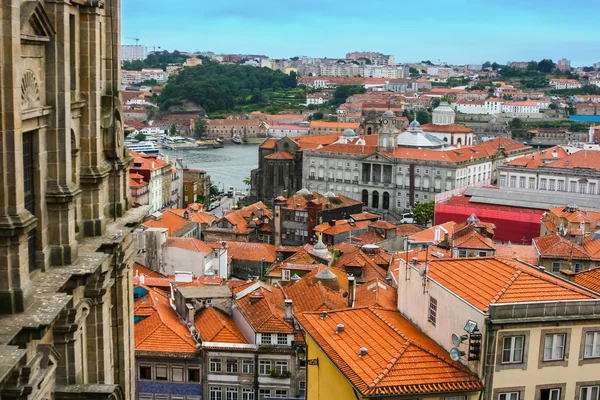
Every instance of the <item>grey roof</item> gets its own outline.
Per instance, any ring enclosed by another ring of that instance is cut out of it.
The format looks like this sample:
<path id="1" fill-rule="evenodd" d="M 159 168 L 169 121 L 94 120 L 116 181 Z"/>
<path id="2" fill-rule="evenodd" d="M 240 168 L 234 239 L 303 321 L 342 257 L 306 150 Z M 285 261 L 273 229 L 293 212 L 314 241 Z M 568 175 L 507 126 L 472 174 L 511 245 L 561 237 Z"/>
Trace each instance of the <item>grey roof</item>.
<path id="1" fill-rule="evenodd" d="M 397 140 L 397 147 L 432 148 L 441 148 L 449 144 L 435 136 L 421 130 L 416 130 L 410 129 L 398 135 Z"/>
<path id="2" fill-rule="evenodd" d="M 384 117 L 393 117 L 395 116 L 393 111 L 389 110 L 386 110 L 383 114 Z"/>
<path id="3" fill-rule="evenodd" d="M 499 205 L 546 210 L 553 207 L 563 206 L 576 200 L 578 206 L 584 209 L 600 212 L 600 202 L 597 195 L 584 195 L 565 192 L 545 191 L 500 187 L 502 188 L 470 187 L 465 193 L 466 196 L 471 196 L 470 202 L 495 205 Z"/>
<path id="4" fill-rule="evenodd" d="M 314 278 L 316 279 L 325 280 L 333 280 L 337 279 L 337 276 L 328 269 L 330 268 L 325 268 L 317 274 L 316 274 Z"/>
<path id="5" fill-rule="evenodd" d="M 191 286 L 177 287 L 177 291 L 179 291 L 184 298 L 189 299 L 214 298 L 230 298 L 232 295 L 230 290 L 227 285 L 219 286 Z"/>

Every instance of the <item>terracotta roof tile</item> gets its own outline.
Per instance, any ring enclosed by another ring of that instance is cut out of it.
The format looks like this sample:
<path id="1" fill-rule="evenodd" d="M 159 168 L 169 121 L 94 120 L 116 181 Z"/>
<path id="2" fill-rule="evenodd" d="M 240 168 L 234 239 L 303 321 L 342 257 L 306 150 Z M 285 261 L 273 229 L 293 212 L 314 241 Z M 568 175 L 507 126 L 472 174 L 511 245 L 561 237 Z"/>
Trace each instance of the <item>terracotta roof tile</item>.
<path id="1" fill-rule="evenodd" d="M 355 244 L 360 247 L 367 244 L 375 244 L 381 242 L 385 238 L 377 232 L 373 230 L 370 230 L 362 234 L 352 236 L 351 240 L 353 244 Z"/>
<path id="2" fill-rule="evenodd" d="M 387 274 L 387 272 L 382 268 L 366 254 L 361 249 L 352 253 L 348 253 L 344 254 L 334 262 L 333 267 L 340 269 L 348 273 L 360 267 L 361 272 L 360 276 L 355 276 L 357 283 L 364 283 L 378 278 L 385 279 Z"/>
<path id="3" fill-rule="evenodd" d="M 380 215 L 369 212 L 364 212 L 356 214 L 351 214 L 350 217 L 356 221 L 369 220 L 376 220 L 380 218 Z"/>
<path id="4" fill-rule="evenodd" d="M 538 265 L 538 255 L 536 250 L 533 245 L 516 245 L 512 244 L 508 245 L 500 244 L 495 245 L 496 252 L 496 256 L 511 259 L 518 259 L 524 261 L 533 265 Z"/>
<path id="5" fill-rule="evenodd" d="M 239 285 L 232 289 L 234 300 L 238 308 L 243 315 L 256 332 L 273 333 L 293 333 L 294 330 L 292 325 L 284 320 L 284 297 L 281 289 L 263 282 L 252 281 Z M 241 292 L 251 290 L 245 294 Z"/>
<path id="6" fill-rule="evenodd" d="M 365 283 L 357 287 L 354 306 L 356 307 L 373 306 L 393 310 L 397 310 L 397 290 L 379 278 Z"/>
<path id="7" fill-rule="evenodd" d="M 554 234 L 532 239 L 539 254 L 542 258 L 586 259 L 590 259 L 590 256 L 587 252 L 584 247 L 572 242 L 558 234 Z"/>
<path id="8" fill-rule="evenodd" d="M 348 220 L 334 220 L 336 221 L 327 222 L 316 226 L 314 229 L 315 232 L 321 232 L 328 235 L 336 235 L 353 231 L 360 230 L 365 230 L 372 223 L 369 220 L 353 222 Z"/>
<path id="9" fill-rule="evenodd" d="M 169 209 L 161 210 L 162 217 L 157 220 L 153 219 L 149 219 L 142 223 L 143 226 L 147 228 L 164 228 L 168 229 L 168 235 L 171 236 L 181 229 L 187 226 L 190 222 L 181 216 L 174 212 Z"/>
<path id="10" fill-rule="evenodd" d="M 414 234 L 423 231 L 423 228 L 420 227 L 414 224 L 401 224 L 396 227 L 396 232 L 397 236 L 406 236 Z"/>
<path id="11" fill-rule="evenodd" d="M 219 219 L 212 215 L 207 213 L 193 210 L 195 208 L 188 207 L 187 212 L 188 210 L 188 220 L 192 222 L 203 223 L 210 225 Z M 184 216 L 186 209 L 175 209 L 171 208 L 170 211 L 184 218 Z"/>
<path id="12" fill-rule="evenodd" d="M 210 254 L 213 250 L 213 248 L 204 242 L 200 240 L 192 238 L 176 238 L 172 237 L 167 239 L 165 246 L 170 247 L 175 247 L 203 253 L 206 255 Z"/>
<path id="13" fill-rule="evenodd" d="M 203 342 L 217 342 L 230 343 L 247 344 L 248 342 L 234 322 L 232 318 L 221 311 L 213 307 L 209 307 L 201 310 L 195 316 L 194 324 L 200 335 Z"/>
<path id="14" fill-rule="evenodd" d="M 374 308 L 357 308 L 330 312 L 327 317 L 321 320 L 321 313 L 304 313 L 297 318 L 304 329 L 337 368 L 362 396 L 413 395 L 423 393 L 483 390 L 483 385 L 475 375 L 459 363 L 451 360 L 448 354 L 443 349 L 395 311 L 391 311 Z M 367 355 L 358 357 L 361 347 L 369 349 Z M 344 324 L 344 331 L 336 334 L 337 324 Z"/>
<path id="15" fill-rule="evenodd" d="M 497 257 L 482 257 L 480 258 L 441 259 L 429 261 L 428 276 L 435 281 L 482 311 L 487 312 L 491 304 L 570 300 L 581 300 L 597 298 L 575 286 L 550 274 L 521 263 Z"/>
<path id="16" fill-rule="evenodd" d="M 440 233 L 440 239 L 438 240 L 435 239 L 437 225 L 427 229 L 408 236 L 408 240 L 412 243 L 433 243 L 438 244 L 444 240 L 444 233 L 442 230 Z M 452 234 L 454 230 L 455 222 L 451 221 L 438 225 L 443 228 L 448 232 L 449 240 L 452 241 Z"/>
<path id="17" fill-rule="evenodd" d="M 149 292 L 134 303 L 134 316 L 146 317 L 134 325 L 134 332 L 135 350 L 162 353 L 182 353 L 193 354 L 195 351 L 196 342 L 189 336 L 190 334 L 186 326 L 181 323 L 179 317 L 171 307 L 168 299 L 165 293 L 153 288 L 142 286 Z"/>
<path id="18" fill-rule="evenodd" d="M 228 254 L 229 262 L 233 259 L 243 260 L 260 261 L 263 257 L 266 263 L 273 263 L 276 259 L 276 246 L 265 243 L 241 242 L 227 241 L 226 246 Z M 206 243 L 213 248 L 220 248 L 222 245 L 222 241 Z"/>
<path id="19" fill-rule="evenodd" d="M 579 285 L 583 286 L 595 292 L 600 293 L 600 266 L 596 267 L 588 270 L 579 272 L 575 276 L 575 283 Z"/>
<path id="20" fill-rule="evenodd" d="M 294 312 L 298 313 L 306 311 L 329 310 L 339 309 L 347 307 L 347 300 L 343 297 L 342 293 L 348 290 L 348 275 L 342 271 L 333 269 L 329 269 L 337 277 L 336 281 L 338 290 L 334 290 L 336 286 L 324 284 L 314 276 L 328 267 L 321 264 L 316 266 L 314 270 L 302 276 L 300 280 L 287 285 L 283 286 L 285 297 L 292 300 Z"/>
<path id="21" fill-rule="evenodd" d="M 294 156 L 288 152 L 282 151 L 281 151 L 268 155 L 264 157 L 265 159 L 276 160 L 289 160 L 294 159 Z"/>

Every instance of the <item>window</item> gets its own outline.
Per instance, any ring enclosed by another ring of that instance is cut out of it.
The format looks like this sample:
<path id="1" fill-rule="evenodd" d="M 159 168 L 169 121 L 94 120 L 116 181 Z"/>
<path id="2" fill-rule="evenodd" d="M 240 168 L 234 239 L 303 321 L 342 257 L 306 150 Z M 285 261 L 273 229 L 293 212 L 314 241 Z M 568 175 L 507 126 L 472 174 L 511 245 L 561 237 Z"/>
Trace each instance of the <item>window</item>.
<path id="1" fill-rule="evenodd" d="M 261 400 L 267 398 L 269 398 L 271 395 L 271 390 L 269 389 L 259 389 L 259 399 Z"/>
<path id="2" fill-rule="evenodd" d="M 516 177 L 512 176 L 514 177 L 510 177 L 510 187 L 516 187 Z M 470 182 L 470 178 L 469 176 L 469 180 Z"/>
<path id="3" fill-rule="evenodd" d="M 579 193 L 583 194 L 586 193 L 586 188 L 587 184 L 585 183 L 580 183 L 579 186 Z"/>
<path id="4" fill-rule="evenodd" d="M 600 357 L 600 332 L 586 332 L 585 337 L 584 358 L 595 358 Z"/>
<path id="5" fill-rule="evenodd" d="M 573 193 L 576 192 L 576 182 L 574 181 L 572 182 L 570 182 L 570 189 L 569 191 Z"/>
<path id="6" fill-rule="evenodd" d="M 430 296 L 429 303 L 428 322 L 432 323 L 435 327 L 436 322 L 437 310 L 437 300 L 434 298 Z"/>
<path id="7" fill-rule="evenodd" d="M 155 369 L 155 380 L 160 381 L 165 381 L 168 379 L 167 372 L 167 367 L 165 366 L 156 366 Z"/>
<path id="8" fill-rule="evenodd" d="M 502 363 L 521 363 L 523 360 L 524 336 L 509 336 L 503 338 L 502 357 Z"/>
<path id="9" fill-rule="evenodd" d="M 582 400 L 600 400 L 600 386 L 583 386 L 580 390 L 580 395 L 579 399 Z"/>
<path id="10" fill-rule="evenodd" d="M 287 390 L 284 390 L 278 389 L 276 390 L 275 391 L 275 398 L 286 398 L 287 396 Z"/>
<path id="11" fill-rule="evenodd" d="M 35 198 L 34 177 L 35 173 L 34 156 L 34 132 L 27 132 L 23 134 L 22 140 L 23 152 L 23 172 L 24 194 L 24 203 L 25 209 L 35 216 Z M 36 258 L 36 246 L 37 236 L 35 228 L 28 231 L 28 266 L 30 271 L 37 269 Z"/>
<path id="12" fill-rule="evenodd" d="M 506 186 L 506 177 L 502 176 L 501 176 L 499 181 L 499 185 L 502 186 Z"/>
<path id="13" fill-rule="evenodd" d="M 543 360 L 547 361 L 564 360 L 565 338 L 566 334 L 549 334 L 545 336 Z"/>
<path id="14" fill-rule="evenodd" d="M 559 180 L 558 183 L 558 191 L 563 192 L 565 191 L 565 184 L 563 180 Z"/>
<path id="15" fill-rule="evenodd" d="M 271 344 L 271 334 L 269 333 L 261 333 L 261 344 Z"/>
<path id="16" fill-rule="evenodd" d="M 306 389 L 306 381 L 299 381 L 298 383 L 298 387 L 300 391 L 305 391 Z"/>
<path id="17" fill-rule="evenodd" d="M 519 180 L 519 187 L 521 188 L 525 188 L 526 182 L 526 181 L 525 177 L 520 177 Z"/>
<path id="18" fill-rule="evenodd" d="M 290 279 L 290 270 L 284 269 L 282 271 L 282 281 L 289 281 Z"/>
<path id="19" fill-rule="evenodd" d="M 479 257 L 485 257 L 487 256 L 487 252 L 485 251 L 479 251 L 478 254 Z"/>
<path id="20" fill-rule="evenodd" d="M 277 344 L 280 345 L 286 345 L 288 344 L 287 335 L 288 334 L 277 334 Z"/>
<path id="21" fill-rule="evenodd" d="M 185 185 L 184 188 L 185 191 L 188 191 L 188 185 Z"/>
<path id="22" fill-rule="evenodd" d="M 222 392 L 220 387 L 210 387 L 210 400 L 222 400 Z"/>
<path id="23" fill-rule="evenodd" d="M 226 364 L 226 372 L 229 373 L 238 373 L 238 363 L 236 359 L 227 359 Z"/>
<path id="24" fill-rule="evenodd" d="M 171 378 L 173 382 L 183 382 L 184 375 L 183 372 L 183 367 L 172 367 L 171 372 L 172 370 L 172 373 Z"/>
<path id="25" fill-rule="evenodd" d="M 228 387 L 226 390 L 226 400 L 238 400 L 238 390 L 239 389 L 235 388 Z"/>
<path id="26" fill-rule="evenodd" d="M 549 182 L 549 190 L 551 191 L 555 191 L 555 181 L 554 179 L 550 179 Z"/>
<path id="27" fill-rule="evenodd" d="M 458 252 L 458 256 L 459 258 L 463 258 L 467 257 L 467 251 L 465 250 L 459 250 Z"/>
<path id="28" fill-rule="evenodd" d="M 242 373 L 245 374 L 254 374 L 254 361 L 250 359 L 244 359 L 242 362 Z"/>
<path id="29" fill-rule="evenodd" d="M 268 375 L 270 374 L 271 366 L 271 361 L 265 360 L 260 360 L 259 363 L 259 374 L 262 375 Z"/>
<path id="30" fill-rule="evenodd" d="M 574 266 L 574 272 L 580 272 L 584 269 L 584 265 L 581 263 L 575 263 Z"/>
<path id="31" fill-rule="evenodd" d="M 547 186 L 547 179 L 541 179 L 540 182 L 540 190 L 546 190 Z"/>
<path id="32" fill-rule="evenodd" d="M 596 194 L 596 183 L 590 183 L 589 186 L 589 194 Z"/>
<path id="33" fill-rule="evenodd" d="M 139 366 L 139 379 L 142 380 L 151 380 L 152 378 L 151 366 Z"/>
<path id="34" fill-rule="evenodd" d="M 242 400 L 254 400 L 254 391 L 253 389 L 243 388 L 242 391 Z"/>
<path id="35" fill-rule="evenodd" d="M 551 272 L 554 273 L 559 273 L 561 269 L 561 262 L 555 261 L 553 262 L 552 263 L 552 267 Z"/>
<path id="36" fill-rule="evenodd" d="M 552 389 L 541 389 L 540 392 L 540 400 L 560 400 L 561 389 L 559 388 L 554 388 Z"/>
<path id="37" fill-rule="evenodd" d="M 221 359 L 213 358 L 211 358 L 209 364 L 209 371 L 212 372 L 222 372 L 222 363 Z"/>
<path id="38" fill-rule="evenodd" d="M 200 381 L 200 372 L 199 368 L 189 368 L 188 366 L 188 382 L 192 382 L 199 383 Z"/>
<path id="39" fill-rule="evenodd" d="M 276 361 L 275 366 L 276 373 L 280 375 L 284 373 L 284 372 L 288 372 L 288 362 L 286 361 Z"/>
<path id="40" fill-rule="evenodd" d="M 498 396 L 498 400 L 519 400 L 519 392 L 509 392 L 505 393 L 500 393 Z"/>

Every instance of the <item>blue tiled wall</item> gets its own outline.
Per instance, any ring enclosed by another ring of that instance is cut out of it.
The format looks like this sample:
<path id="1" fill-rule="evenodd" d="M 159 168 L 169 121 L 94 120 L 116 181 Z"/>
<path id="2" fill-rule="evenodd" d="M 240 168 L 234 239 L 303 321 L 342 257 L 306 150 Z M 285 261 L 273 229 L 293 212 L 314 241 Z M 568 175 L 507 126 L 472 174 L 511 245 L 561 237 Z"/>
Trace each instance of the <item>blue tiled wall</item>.
<path id="1" fill-rule="evenodd" d="M 195 395 L 202 395 L 202 388 L 201 384 L 178 383 L 166 382 L 142 381 L 137 381 L 138 394 L 139 392 L 147 393 L 170 394 Z"/>

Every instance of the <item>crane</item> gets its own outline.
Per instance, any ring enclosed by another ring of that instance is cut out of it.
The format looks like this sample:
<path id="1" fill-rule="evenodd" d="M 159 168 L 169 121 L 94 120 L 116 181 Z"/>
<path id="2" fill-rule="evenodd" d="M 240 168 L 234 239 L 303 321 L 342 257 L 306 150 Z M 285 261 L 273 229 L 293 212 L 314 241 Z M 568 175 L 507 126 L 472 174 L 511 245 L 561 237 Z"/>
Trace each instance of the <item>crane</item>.
<path id="1" fill-rule="evenodd" d="M 136 59 L 139 59 L 139 55 L 138 50 L 139 52 L 139 46 L 138 44 L 140 40 L 140 38 L 132 37 L 125 37 L 128 39 L 135 40 L 136 44 L 136 49 L 135 51 Z"/>

